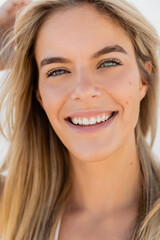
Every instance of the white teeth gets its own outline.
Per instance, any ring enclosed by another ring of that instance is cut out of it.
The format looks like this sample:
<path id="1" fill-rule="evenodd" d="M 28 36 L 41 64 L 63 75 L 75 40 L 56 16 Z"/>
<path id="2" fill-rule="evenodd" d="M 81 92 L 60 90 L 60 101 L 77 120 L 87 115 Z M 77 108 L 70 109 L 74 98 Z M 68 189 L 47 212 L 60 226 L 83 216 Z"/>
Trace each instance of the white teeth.
<path id="1" fill-rule="evenodd" d="M 105 115 L 105 120 L 107 120 L 111 117 L 111 113 L 110 115 L 108 114 Z"/>
<path id="2" fill-rule="evenodd" d="M 107 120 L 111 117 L 112 113 L 110 114 L 104 114 L 101 116 L 96 117 L 98 118 L 92 117 L 90 119 L 86 118 L 81 118 L 83 119 L 79 118 L 75 118 L 71 119 L 72 123 L 76 125 L 78 124 L 81 125 L 93 125 L 97 123 L 103 122 Z"/>
<path id="3" fill-rule="evenodd" d="M 78 122 L 77 118 L 73 118 L 72 121 L 76 126 L 78 123 Z"/>
<path id="4" fill-rule="evenodd" d="M 96 120 L 98 124 L 99 123 L 102 121 L 100 116 L 98 116 Z"/>
<path id="5" fill-rule="evenodd" d="M 83 125 L 89 125 L 89 120 L 87 118 L 83 118 Z"/>
<path id="6" fill-rule="evenodd" d="M 83 124 L 83 120 L 79 118 L 78 120 L 78 124 L 82 125 Z"/>
<path id="7" fill-rule="evenodd" d="M 105 121 L 106 119 L 105 115 L 103 115 L 101 119 L 103 120 L 101 121 Z"/>
<path id="8" fill-rule="evenodd" d="M 96 119 L 93 117 L 91 117 L 89 121 L 90 125 L 92 125 L 96 123 Z"/>

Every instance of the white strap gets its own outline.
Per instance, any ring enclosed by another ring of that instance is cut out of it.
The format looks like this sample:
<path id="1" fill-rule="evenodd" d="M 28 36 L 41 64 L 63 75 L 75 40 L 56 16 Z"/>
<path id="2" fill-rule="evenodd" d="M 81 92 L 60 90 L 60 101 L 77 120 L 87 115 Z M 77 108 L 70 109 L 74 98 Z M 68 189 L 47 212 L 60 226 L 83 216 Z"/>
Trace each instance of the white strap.
<path id="1" fill-rule="evenodd" d="M 61 219 L 60 219 L 57 225 L 56 232 L 55 231 L 55 236 L 54 240 L 58 240 L 59 236 L 60 227 L 61 221 Z"/>

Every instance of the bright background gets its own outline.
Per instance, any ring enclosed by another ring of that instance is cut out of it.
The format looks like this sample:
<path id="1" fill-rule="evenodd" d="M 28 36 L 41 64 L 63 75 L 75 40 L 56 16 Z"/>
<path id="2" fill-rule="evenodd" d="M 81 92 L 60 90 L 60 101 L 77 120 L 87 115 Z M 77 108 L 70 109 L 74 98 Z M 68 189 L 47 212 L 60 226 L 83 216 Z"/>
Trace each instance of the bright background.
<path id="1" fill-rule="evenodd" d="M 160 0 L 127 0 L 130 2 L 138 8 L 144 15 L 155 27 L 160 35 Z M 160 158 L 160 118 L 160 108 L 159 106 L 158 127 L 155 144 L 154 144 L 153 148 L 153 152 L 156 154 L 160 161 Z M 2 138 L 0 138 L 0 163 L 1 163 L 6 153 L 8 145 L 7 141 L 6 141 Z M 5 0 L 0 0 L 0 4 L 1 6 L 4 1 L 5 3 Z M 3 72 L 0 72 L 0 79 L 2 78 Z"/>

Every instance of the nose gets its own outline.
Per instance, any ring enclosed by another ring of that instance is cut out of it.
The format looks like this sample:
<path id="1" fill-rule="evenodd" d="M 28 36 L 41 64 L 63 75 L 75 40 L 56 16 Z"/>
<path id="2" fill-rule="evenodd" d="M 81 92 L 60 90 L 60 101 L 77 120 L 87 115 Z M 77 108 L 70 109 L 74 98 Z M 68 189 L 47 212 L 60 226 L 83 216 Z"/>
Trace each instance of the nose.
<path id="1" fill-rule="evenodd" d="M 79 76 L 77 80 L 76 84 L 73 90 L 72 91 L 71 95 L 71 99 L 75 101 L 90 101 L 95 99 L 95 100 L 100 98 L 102 94 L 102 90 L 96 83 L 92 78 L 91 80 L 91 76 L 89 77 L 83 76 Z"/>

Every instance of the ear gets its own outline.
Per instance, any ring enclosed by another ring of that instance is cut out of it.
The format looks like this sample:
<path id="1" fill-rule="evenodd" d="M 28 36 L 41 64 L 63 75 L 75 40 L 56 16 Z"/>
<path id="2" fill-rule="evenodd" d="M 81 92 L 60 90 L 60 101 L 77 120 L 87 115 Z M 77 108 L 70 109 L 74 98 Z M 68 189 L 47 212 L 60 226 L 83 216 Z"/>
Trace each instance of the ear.
<path id="1" fill-rule="evenodd" d="M 43 109 L 43 106 L 42 99 L 38 88 L 36 91 L 36 97 L 38 101 L 42 107 Z"/>
<path id="2" fill-rule="evenodd" d="M 148 84 L 146 80 L 147 79 L 142 79 L 146 77 L 143 76 L 140 81 L 139 87 L 140 91 L 140 100 L 142 100 L 146 95 L 148 88 Z M 152 72 L 152 63 L 149 61 L 147 61 L 144 66 L 145 66 L 145 70 L 147 71 L 150 76 Z"/>

